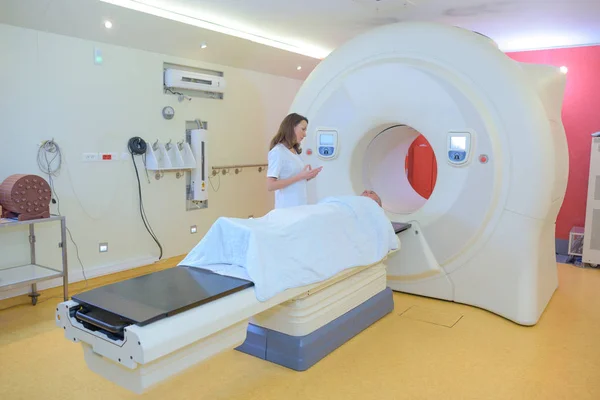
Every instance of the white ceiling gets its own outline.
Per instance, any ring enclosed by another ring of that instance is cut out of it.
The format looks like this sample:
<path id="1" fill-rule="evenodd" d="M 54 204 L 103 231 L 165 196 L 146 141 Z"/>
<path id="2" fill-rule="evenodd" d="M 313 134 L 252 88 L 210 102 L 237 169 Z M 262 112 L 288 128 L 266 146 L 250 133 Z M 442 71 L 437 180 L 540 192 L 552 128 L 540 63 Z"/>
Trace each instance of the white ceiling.
<path id="1" fill-rule="evenodd" d="M 149 13 L 168 11 L 193 18 L 197 21 L 209 21 L 230 28 L 283 42 L 297 47 L 299 52 L 322 58 L 335 48 L 354 36 L 373 27 L 405 20 L 420 20 L 444 22 L 477 31 L 491 37 L 505 51 L 592 44 L 600 42 L 600 0 L 519 0 L 507 1 L 473 0 L 102 0 L 131 7 L 138 7 L 143 4 L 151 6 Z"/>
<path id="2" fill-rule="evenodd" d="M 443 22 L 480 32 L 492 38 L 504 51 L 596 44 L 600 43 L 600 0 L 524 0 L 502 1 L 470 0 L 0 0 L 0 22 L 35 29 L 209 62 L 302 79 L 332 50 L 357 34 L 375 27 L 399 21 L 420 20 Z M 107 31 L 102 24 L 107 18 L 113 22 L 113 28 Z M 202 42 L 208 43 L 207 49 L 199 49 Z M 295 70 L 298 65 L 303 66 L 301 71 Z"/>
<path id="3" fill-rule="evenodd" d="M 96 42 L 107 43 L 216 64 L 240 68 L 299 79 L 304 79 L 320 60 L 299 54 L 256 43 L 251 41 L 163 18 L 135 11 L 96 0 L 0 0 L 0 23 L 80 38 Z M 109 30 L 104 27 L 104 20 L 113 21 L 113 27 Z M 208 44 L 208 48 L 200 49 L 203 42 Z M 299 65 L 303 66 L 300 72 L 295 68 Z"/>

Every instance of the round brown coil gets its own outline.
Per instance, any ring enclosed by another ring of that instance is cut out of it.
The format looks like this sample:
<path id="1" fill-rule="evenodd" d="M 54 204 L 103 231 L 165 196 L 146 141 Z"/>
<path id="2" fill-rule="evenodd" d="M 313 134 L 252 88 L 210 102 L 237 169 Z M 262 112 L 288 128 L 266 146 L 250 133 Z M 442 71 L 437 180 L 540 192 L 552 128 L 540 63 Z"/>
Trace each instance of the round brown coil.
<path id="1" fill-rule="evenodd" d="M 0 186 L 0 203 L 3 209 L 3 217 L 8 218 L 13 218 L 18 217 L 19 220 L 26 220 L 36 218 L 49 218 L 49 206 L 52 196 L 51 189 L 46 180 L 39 176 L 26 174 L 16 174 L 8 177 L 4 181 Z"/>

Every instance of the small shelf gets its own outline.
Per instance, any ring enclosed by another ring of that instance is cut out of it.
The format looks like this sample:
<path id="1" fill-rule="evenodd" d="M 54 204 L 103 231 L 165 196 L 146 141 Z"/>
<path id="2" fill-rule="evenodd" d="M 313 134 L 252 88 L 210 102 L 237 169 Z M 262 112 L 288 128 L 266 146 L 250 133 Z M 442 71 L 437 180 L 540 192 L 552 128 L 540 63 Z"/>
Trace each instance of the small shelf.
<path id="1" fill-rule="evenodd" d="M 11 267 L 0 270 L 0 289 L 5 290 L 30 285 L 37 282 L 62 277 L 63 275 L 62 271 L 57 270 L 37 264 L 28 264 L 24 265 Z"/>
<path id="2" fill-rule="evenodd" d="M 58 215 L 52 215 L 48 218 L 21 221 L 13 219 L 0 218 L 0 228 L 12 226 L 28 226 L 29 230 L 30 258 L 30 264 L 8 267 L 0 270 L 0 290 L 7 290 L 27 286 L 31 286 L 31 292 L 29 295 L 32 299 L 32 304 L 35 305 L 39 296 L 37 289 L 37 283 L 43 281 L 61 277 L 63 278 L 63 289 L 64 301 L 68 300 L 68 269 L 66 247 L 66 217 Z M 60 221 L 60 237 L 59 248 L 61 249 L 62 261 L 62 271 L 38 264 L 36 260 L 36 246 L 35 225 L 53 221 Z"/>
<path id="3" fill-rule="evenodd" d="M 14 219 L 0 218 L 0 228 L 5 227 L 21 225 L 27 225 L 46 222 L 55 221 L 59 221 L 63 218 L 60 216 L 52 215 L 48 218 L 44 218 L 31 220 L 21 221 Z"/>

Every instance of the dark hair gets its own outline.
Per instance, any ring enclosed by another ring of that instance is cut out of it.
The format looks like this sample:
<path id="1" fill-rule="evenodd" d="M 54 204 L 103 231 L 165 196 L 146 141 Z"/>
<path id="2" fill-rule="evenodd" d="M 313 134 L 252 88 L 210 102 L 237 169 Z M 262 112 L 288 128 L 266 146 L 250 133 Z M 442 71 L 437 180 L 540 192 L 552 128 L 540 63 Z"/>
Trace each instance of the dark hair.
<path id="1" fill-rule="evenodd" d="M 308 125 L 308 119 L 305 117 L 296 113 L 291 113 L 285 117 L 281 123 L 278 131 L 271 141 L 270 146 L 270 150 L 274 148 L 277 144 L 281 143 L 285 145 L 288 149 L 294 148 L 298 154 L 302 154 L 302 149 L 300 148 L 300 144 L 296 142 L 296 136 L 294 130 L 297 125 L 305 120 Z"/>

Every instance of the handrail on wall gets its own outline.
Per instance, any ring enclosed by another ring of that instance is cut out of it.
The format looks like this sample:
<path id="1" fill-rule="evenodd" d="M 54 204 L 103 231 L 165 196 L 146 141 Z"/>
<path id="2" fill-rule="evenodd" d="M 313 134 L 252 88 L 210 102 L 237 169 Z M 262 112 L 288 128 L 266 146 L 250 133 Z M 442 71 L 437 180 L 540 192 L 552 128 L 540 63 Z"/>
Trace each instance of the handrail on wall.
<path id="1" fill-rule="evenodd" d="M 244 168 L 258 168 L 258 172 L 262 172 L 264 168 L 268 166 L 268 164 L 243 164 L 239 165 L 215 166 L 212 167 L 212 175 L 215 176 L 221 171 L 224 176 L 229 169 L 235 169 L 235 174 L 238 174 Z"/>

